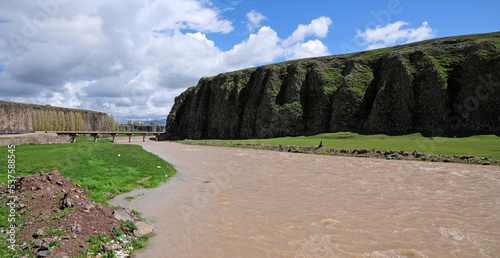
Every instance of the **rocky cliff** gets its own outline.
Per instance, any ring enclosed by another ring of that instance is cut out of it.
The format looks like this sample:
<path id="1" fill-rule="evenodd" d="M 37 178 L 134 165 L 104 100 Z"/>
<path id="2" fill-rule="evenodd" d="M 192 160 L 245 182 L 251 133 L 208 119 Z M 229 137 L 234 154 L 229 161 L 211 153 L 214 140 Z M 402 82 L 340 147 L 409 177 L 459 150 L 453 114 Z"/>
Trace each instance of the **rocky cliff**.
<path id="1" fill-rule="evenodd" d="M 115 120 L 113 116 L 101 112 L 54 107 L 49 105 L 38 105 L 1 101 L 0 102 L 0 132 L 20 132 L 43 131 L 113 131 Z"/>
<path id="2" fill-rule="evenodd" d="M 430 132 L 438 135 L 443 132 L 456 131 L 481 132 L 500 132 L 500 32 L 462 36 L 432 40 L 382 49 L 351 54 L 291 61 L 227 73 L 208 78 L 202 78 L 196 86 L 188 89 L 175 99 L 175 103 L 167 119 L 167 135 L 173 138 L 260 138 L 316 134 L 318 133 L 356 130 L 381 133 Z"/>

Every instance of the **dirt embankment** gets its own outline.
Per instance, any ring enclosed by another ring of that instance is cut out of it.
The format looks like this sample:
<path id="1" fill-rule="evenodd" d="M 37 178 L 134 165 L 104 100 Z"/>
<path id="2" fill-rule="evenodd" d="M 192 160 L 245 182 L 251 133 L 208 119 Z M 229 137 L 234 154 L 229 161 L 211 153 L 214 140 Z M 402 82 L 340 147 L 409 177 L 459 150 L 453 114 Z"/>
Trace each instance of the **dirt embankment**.
<path id="1" fill-rule="evenodd" d="M 117 209 L 91 201 L 86 195 L 91 193 L 68 178 L 64 178 L 58 171 L 47 173 L 41 171 L 35 175 L 17 178 L 13 184 L 2 189 L 0 193 L 0 205 L 14 214 L 15 223 L 2 229 L 9 240 L 12 227 L 17 231 L 18 235 L 15 241 L 8 240 L 10 249 L 14 248 L 16 253 L 27 253 L 28 257 L 76 257 L 83 254 L 95 257 L 112 252 L 119 257 L 125 257 L 130 254 L 133 241 L 139 236 L 147 235 L 152 233 L 152 227 L 124 209 Z M 149 228 L 148 232 L 144 227 Z"/>

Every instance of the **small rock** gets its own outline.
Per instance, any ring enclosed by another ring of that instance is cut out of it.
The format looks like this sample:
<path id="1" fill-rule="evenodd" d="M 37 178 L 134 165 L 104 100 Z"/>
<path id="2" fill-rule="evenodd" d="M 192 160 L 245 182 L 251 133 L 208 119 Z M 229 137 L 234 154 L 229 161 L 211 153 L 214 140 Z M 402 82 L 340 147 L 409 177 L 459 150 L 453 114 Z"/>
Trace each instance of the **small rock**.
<path id="1" fill-rule="evenodd" d="M 41 246 L 42 242 L 40 241 L 35 241 L 34 246 L 34 248 L 39 248 Z"/>
<path id="2" fill-rule="evenodd" d="M 117 220 L 130 221 L 140 221 L 140 219 L 136 217 L 136 216 L 126 209 L 121 209 L 113 211 L 113 215 Z"/>
<path id="3" fill-rule="evenodd" d="M 490 165 L 490 162 L 486 162 L 484 163 L 482 164 L 484 165 Z"/>
<path id="4" fill-rule="evenodd" d="M 33 235 L 33 237 L 38 238 L 44 236 L 44 229 L 37 229 L 37 230 Z"/>
<path id="5" fill-rule="evenodd" d="M 64 199 L 63 203 L 62 208 L 69 208 L 74 207 L 75 203 L 69 198 L 65 198 L 67 199 Z"/>
<path id="6" fill-rule="evenodd" d="M 89 212 L 94 209 L 94 205 L 92 204 L 87 204 L 85 205 L 84 206 L 84 212 Z"/>
<path id="7" fill-rule="evenodd" d="M 42 243 L 40 247 L 39 246 L 39 251 L 42 251 L 49 250 L 49 247 L 47 243 Z"/>
<path id="8" fill-rule="evenodd" d="M 139 221 L 134 224 L 138 227 L 136 228 L 138 229 L 134 230 L 134 234 L 137 238 L 138 237 L 146 235 L 149 235 L 153 233 L 153 225 L 150 223 L 145 222 L 141 221 Z"/>
<path id="9" fill-rule="evenodd" d="M 38 257 L 45 257 L 49 256 L 52 252 L 51 250 L 42 250 L 44 251 L 40 251 L 37 253 Z"/>
<path id="10" fill-rule="evenodd" d="M 76 224 L 76 222 L 73 226 L 72 224 L 71 231 L 78 233 L 81 232 L 82 228 L 80 224 Z"/>
<path id="11" fill-rule="evenodd" d="M 57 184 L 61 186 L 64 185 L 64 181 L 63 180 L 59 180 L 58 182 L 57 180 Z"/>
<path id="12" fill-rule="evenodd" d="M 104 243 L 100 246 L 99 251 L 101 253 L 105 253 L 103 254 L 108 253 L 106 252 L 113 250 L 105 243 Z"/>
<path id="13" fill-rule="evenodd" d="M 114 194 L 107 192 L 103 192 L 103 196 L 104 195 L 108 197 L 113 198 L 116 196 Z"/>

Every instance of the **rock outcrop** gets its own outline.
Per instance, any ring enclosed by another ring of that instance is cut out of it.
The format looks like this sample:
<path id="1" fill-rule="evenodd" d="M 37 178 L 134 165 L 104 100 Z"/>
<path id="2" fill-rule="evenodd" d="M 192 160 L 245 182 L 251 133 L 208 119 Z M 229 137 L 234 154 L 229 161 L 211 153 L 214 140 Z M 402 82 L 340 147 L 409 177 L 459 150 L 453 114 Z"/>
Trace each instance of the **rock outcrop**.
<path id="1" fill-rule="evenodd" d="M 10 102 L 4 101 L 0 101 L 0 132 L 21 132 L 44 131 L 113 131 L 115 121 L 114 117 L 105 113 L 87 110 L 70 109 L 66 108 L 56 107 L 48 105 L 38 105 Z"/>
<path id="2" fill-rule="evenodd" d="M 175 99 L 175 103 L 167 119 L 167 135 L 172 138 L 261 138 L 315 134 L 319 133 L 356 130 L 381 133 L 431 132 L 437 135 L 444 132 L 455 131 L 482 132 L 500 132 L 500 33 L 490 33 L 432 40 L 382 49 L 351 54 L 291 61 L 222 74 L 209 78 L 202 78 L 196 86 L 188 89 Z"/>

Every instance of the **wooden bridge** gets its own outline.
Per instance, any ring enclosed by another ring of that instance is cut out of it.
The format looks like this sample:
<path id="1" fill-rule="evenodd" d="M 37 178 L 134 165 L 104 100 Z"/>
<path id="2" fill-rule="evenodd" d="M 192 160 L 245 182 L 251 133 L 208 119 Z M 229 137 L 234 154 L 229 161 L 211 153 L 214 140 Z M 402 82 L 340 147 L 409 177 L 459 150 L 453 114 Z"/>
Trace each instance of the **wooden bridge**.
<path id="1" fill-rule="evenodd" d="M 143 142 L 145 142 L 145 139 L 146 135 L 154 135 L 157 142 L 159 139 L 159 135 L 163 134 L 163 132 L 126 132 L 106 131 L 54 131 L 49 133 L 55 133 L 58 135 L 68 135 L 72 138 L 72 142 L 75 143 L 77 135 L 90 135 L 94 137 L 94 142 L 97 142 L 97 139 L 99 135 L 106 134 L 111 135 L 113 139 L 113 143 L 116 143 L 116 136 L 120 134 L 128 135 L 129 139 L 129 144 L 131 141 L 131 137 L 135 134 L 139 134 L 143 136 Z"/>

